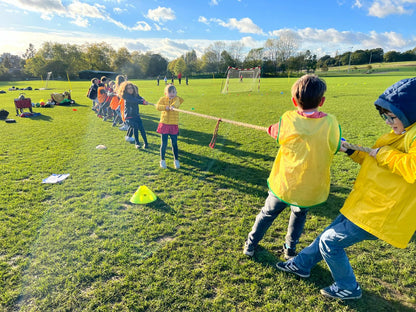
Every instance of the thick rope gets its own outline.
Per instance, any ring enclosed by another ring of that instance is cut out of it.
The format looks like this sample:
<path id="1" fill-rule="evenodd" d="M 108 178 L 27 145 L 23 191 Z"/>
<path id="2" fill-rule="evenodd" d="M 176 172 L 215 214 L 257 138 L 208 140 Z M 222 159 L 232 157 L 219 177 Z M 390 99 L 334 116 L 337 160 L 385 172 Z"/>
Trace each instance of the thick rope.
<path id="1" fill-rule="evenodd" d="M 188 114 L 204 118 L 216 120 L 220 120 L 223 122 L 229 123 L 231 124 L 249 128 L 251 128 L 262 131 L 266 131 L 269 129 L 268 128 L 250 124 L 231 120 L 221 118 L 203 114 L 188 111 L 179 109 L 177 108 L 173 108 L 174 111 L 178 111 L 179 112 Z M 149 103 L 147 104 L 155 106 L 155 104 Z"/>
<path id="2" fill-rule="evenodd" d="M 358 145 L 352 144 L 345 141 L 341 142 L 342 146 L 348 149 L 356 150 L 359 151 L 363 151 L 369 153 L 370 153 L 372 149 L 367 147 L 363 147 Z"/>

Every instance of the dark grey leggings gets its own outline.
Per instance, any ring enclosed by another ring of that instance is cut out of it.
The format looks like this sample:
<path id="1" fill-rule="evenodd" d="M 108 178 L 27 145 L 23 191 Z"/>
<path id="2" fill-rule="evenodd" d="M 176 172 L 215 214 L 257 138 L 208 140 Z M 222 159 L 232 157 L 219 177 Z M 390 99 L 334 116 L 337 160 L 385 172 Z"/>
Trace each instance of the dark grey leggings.
<path id="1" fill-rule="evenodd" d="M 167 147 L 168 137 L 169 135 L 171 139 L 172 149 L 175 161 L 176 160 L 178 160 L 178 150 L 177 139 L 177 135 L 167 134 L 161 134 L 161 141 L 160 154 L 161 160 L 164 160 L 165 158 L 166 149 Z"/>

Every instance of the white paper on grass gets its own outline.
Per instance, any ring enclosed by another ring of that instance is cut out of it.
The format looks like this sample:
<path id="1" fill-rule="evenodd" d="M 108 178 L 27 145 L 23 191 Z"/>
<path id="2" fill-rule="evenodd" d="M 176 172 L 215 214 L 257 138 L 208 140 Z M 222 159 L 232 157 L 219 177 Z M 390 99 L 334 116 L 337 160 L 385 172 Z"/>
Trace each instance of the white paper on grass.
<path id="1" fill-rule="evenodd" d="M 67 178 L 70 174 L 53 174 L 47 178 L 43 179 L 42 182 L 43 183 L 57 183 L 61 182 Z"/>

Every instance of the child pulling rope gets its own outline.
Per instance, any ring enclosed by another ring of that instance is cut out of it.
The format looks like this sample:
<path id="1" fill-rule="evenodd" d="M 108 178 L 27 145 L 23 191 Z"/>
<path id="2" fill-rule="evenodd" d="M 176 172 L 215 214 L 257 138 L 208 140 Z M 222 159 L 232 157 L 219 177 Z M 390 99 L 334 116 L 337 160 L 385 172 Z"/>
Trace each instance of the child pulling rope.
<path id="1" fill-rule="evenodd" d="M 268 128 L 260 126 L 250 124 L 236 121 L 220 118 L 213 116 L 197 113 L 184 110 L 175 108 L 173 110 L 184 113 L 204 118 L 209 119 L 217 120 L 217 122 L 213 135 L 212 139 L 209 145 L 212 148 L 214 148 L 218 133 L 219 127 L 220 122 L 230 123 L 231 124 L 263 131 L 267 131 Z M 354 150 L 363 151 L 369 153 L 371 150 L 371 148 L 361 146 L 353 144 L 343 141 L 342 144 L 345 148 Z M 155 104 L 147 102 L 151 105 L 155 106 Z"/>

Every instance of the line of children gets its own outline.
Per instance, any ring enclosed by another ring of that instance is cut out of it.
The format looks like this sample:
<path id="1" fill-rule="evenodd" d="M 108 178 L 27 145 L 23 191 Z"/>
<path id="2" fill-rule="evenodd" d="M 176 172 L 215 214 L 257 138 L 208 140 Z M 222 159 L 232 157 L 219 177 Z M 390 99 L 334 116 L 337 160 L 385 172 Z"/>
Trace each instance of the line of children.
<path id="1" fill-rule="evenodd" d="M 139 105 L 146 105 L 148 104 L 139 94 L 137 86 L 126 80 L 126 77 L 120 75 L 116 77 L 116 82 L 111 82 L 108 78 L 103 76 L 102 79 L 105 83 L 99 82 L 95 77 L 91 82 L 98 84 L 97 91 L 97 96 L 99 104 L 96 108 L 97 115 L 101 117 L 100 113 L 104 114 L 107 110 L 106 116 L 113 115 L 113 126 L 123 121 L 123 125 L 119 130 L 127 130 L 125 138 L 126 142 L 134 143 L 137 149 L 142 148 L 146 150 L 149 146 L 146 133 L 139 112 Z M 174 159 L 174 168 L 180 169 L 177 140 L 179 131 L 178 126 L 179 112 L 172 110 L 178 108 L 183 101 L 183 99 L 177 96 L 177 92 L 176 87 L 171 84 L 167 84 L 164 91 L 165 96 L 161 97 L 155 106 L 161 113 L 161 118 L 156 131 L 161 134 L 160 159 L 160 167 L 164 169 L 167 168 L 165 158 L 166 150 L 169 136 L 171 140 Z M 140 141 L 138 135 L 139 130 L 143 140 L 143 146 L 140 145 Z M 111 86 L 111 89 L 106 85 Z"/>

